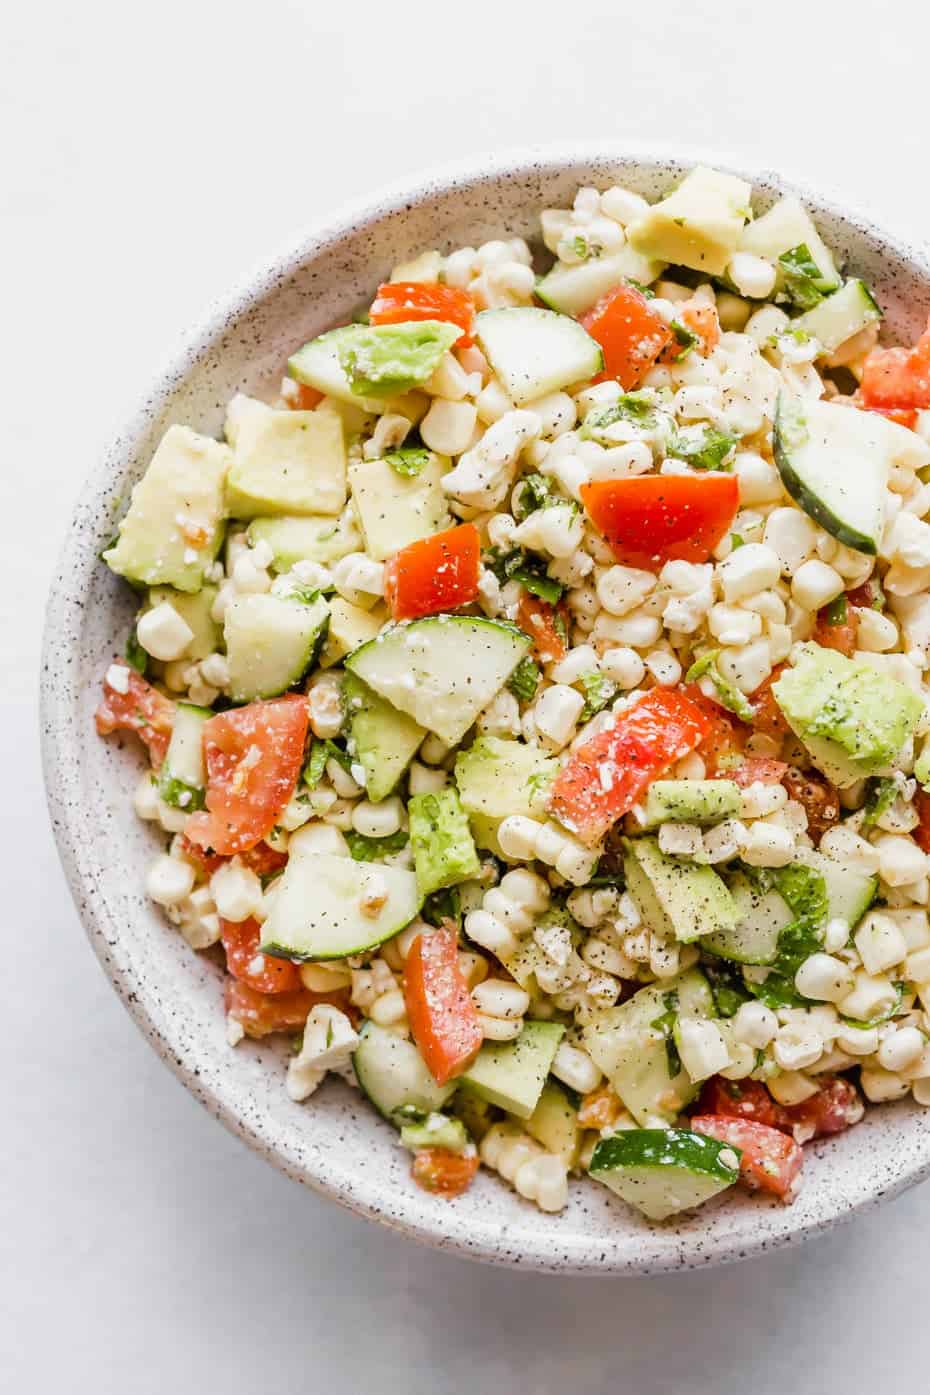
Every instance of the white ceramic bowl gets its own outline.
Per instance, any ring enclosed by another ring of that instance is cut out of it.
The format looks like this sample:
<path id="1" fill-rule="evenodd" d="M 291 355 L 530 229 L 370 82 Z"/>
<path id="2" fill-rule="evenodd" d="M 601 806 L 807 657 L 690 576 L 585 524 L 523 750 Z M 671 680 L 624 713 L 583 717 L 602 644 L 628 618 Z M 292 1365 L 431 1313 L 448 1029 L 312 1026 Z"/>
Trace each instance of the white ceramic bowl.
<path id="1" fill-rule="evenodd" d="M 394 1133 L 342 1082 L 329 1082 L 308 1105 L 296 1105 L 286 1095 L 280 1049 L 248 1042 L 233 1050 L 226 1045 L 220 977 L 214 965 L 192 953 L 142 894 L 144 869 L 156 846 L 156 834 L 134 818 L 130 800 L 142 763 L 134 741 L 98 740 L 91 720 L 103 673 L 114 654 L 121 652 L 133 608 L 131 592 L 96 559 L 163 430 L 176 421 L 218 434 L 227 400 L 238 390 L 260 394 L 281 379 L 287 352 L 340 319 L 386 277 L 392 265 L 426 247 L 450 248 L 507 234 L 535 236 L 540 208 L 568 205 L 578 185 L 623 183 L 654 199 L 694 161 L 590 145 L 581 149 L 519 156 L 426 179 L 338 217 L 262 268 L 211 312 L 202 328 L 181 347 L 85 485 L 61 559 L 48 607 L 43 674 L 43 745 L 49 803 L 57 842 L 77 908 L 98 958 L 136 1023 L 169 1066 L 222 1122 L 287 1174 L 365 1215 L 430 1244 L 482 1259 L 543 1270 L 594 1274 L 649 1273 L 725 1262 L 802 1239 L 930 1174 L 930 1113 L 906 1104 L 879 1107 L 847 1135 L 806 1149 L 804 1189 L 791 1208 L 733 1193 L 676 1224 L 649 1227 L 600 1186 L 576 1182 L 567 1209 L 557 1217 L 543 1216 L 494 1177 L 482 1173 L 466 1196 L 450 1202 L 420 1192 L 409 1179 L 409 1156 L 396 1146 Z M 874 287 L 894 333 L 910 338 L 927 322 L 930 268 L 923 254 L 879 232 L 866 218 L 846 213 L 801 189 L 828 243 Z M 786 188 L 779 176 L 735 170 L 751 179 L 761 207 Z"/>

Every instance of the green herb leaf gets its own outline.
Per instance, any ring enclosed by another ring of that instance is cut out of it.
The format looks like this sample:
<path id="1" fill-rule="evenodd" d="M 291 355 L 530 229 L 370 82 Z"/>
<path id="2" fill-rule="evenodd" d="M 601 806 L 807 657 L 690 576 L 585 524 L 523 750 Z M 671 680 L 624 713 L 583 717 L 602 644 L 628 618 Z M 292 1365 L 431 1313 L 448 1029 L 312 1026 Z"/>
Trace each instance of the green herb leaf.
<path id="1" fill-rule="evenodd" d="M 667 1066 L 669 1077 L 673 1078 L 679 1074 L 682 1068 L 680 1057 L 673 1035 L 673 1030 L 678 1018 L 678 996 L 676 992 L 672 991 L 663 995 L 663 1002 L 665 1006 L 665 1012 L 652 1021 L 649 1025 L 654 1029 L 660 1031 L 665 1039 L 665 1047 L 667 1059 Z"/>
<path id="2" fill-rule="evenodd" d="M 585 722 L 605 708 L 617 694 L 618 690 L 616 686 L 602 674 L 597 672 L 590 672 L 580 675 L 578 680 L 585 695 L 585 704 L 580 716 L 580 721 Z"/>
<path id="3" fill-rule="evenodd" d="M 438 926 L 445 920 L 451 920 L 459 928 L 462 922 L 461 899 L 457 886 L 441 889 L 427 897 L 420 914 L 422 919 L 434 926 Z"/>
<path id="4" fill-rule="evenodd" d="M 731 547 L 733 551 L 745 545 L 745 540 L 742 536 L 735 532 L 731 532 L 730 537 Z"/>
<path id="5" fill-rule="evenodd" d="M 693 662 L 685 674 L 685 682 L 693 683 L 710 672 L 720 652 L 719 648 L 705 652 Z"/>
<path id="6" fill-rule="evenodd" d="M 844 592 L 838 596 L 824 608 L 824 617 L 828 625 L 833 626 L 843 625 L 847 622 L 848 614 L 847 598 Z"/>
<path id="7" fill-rule="evenodd" d="M 309 756 L 303 767 L 301 774 L 302 783 L 310 790 L 315 789 L 323 775 L 328 757 L 326 742 L 314 739 L 311 746 Z"/>
<path id="8" fill-rule="evenodd" d="M 143 678 L 147 674 L 149 656 L 138 641 L 136 628 L 134 625 L 127 639 L 124 654 L 127 661 Z"/>
<path id="9" fill-rule="evenodd" d="M 507 682 L 508 689 L 515 694 L 521 702 L 529 702 L 534 697 L 541 678 L 541 671 L 538 664 L 527 654 L 520 662 L 514 670 Z"/>
<path id="10" fill-rule="evenodd" d="M 864 808 L 864 815 L 861 826 L 862 833 L 872 828 L 886 811 L 891 807 L 898 795 L 900 787 L 895 779 L 890 777 L 882 777 L 870 781 L 870 788 Z"/>
<path id="11" fill-rule="evenodd" d="M 548 576 L 541 570 L 531 570 L 527 565 L 516 569 L 512 574 L 512 579 L 518 581 L 527 591 L 555 606 L 562 596 L 564 588 L 561 584 Z"/>
<path id="12" fill-rule="evenodd" d="M 825 294 L 834 289 L 832 283 L 824 279 L 806 244 L 802 243 L 781 255 L 778 260 L 783 273 L 784 286 L 787 297 L 800 310 L 811 310 L 824 299 Z"/>
<path id="13" fill-rule="evenodd" d="M 645 299 L 650 300 L 656 298 L 656 293 L 650 287 L 631 278 L 626 278 L 626 284 L 638 291 Z"/>
<path id="14" fill-rule="evenodd" d="M 679 320 L 675 319 L 669 323 L 669 328 L 672 332 L 679 347 L 679 351 L 675 356 L 675 361 L 680 362 L 685 359 L 699 341 L 699 336 L 692 331 Z"/>
<path id="15" fill-rule="evenodd" d="M 431 456 L 430 451 L 424 448 L 410 447 L 386 452 L 383 458 L 399 476 L 409 478 L 418 476 L 429 463 Z"/>
<path id="16" fill-rule="evenodd" d="M 748 1001 L 751 996 L 739 971 L 735 966 L 725 962 L 715 963 L 708 961 L 701 966 L 709 981 L 717 1011 L 722 1018 L 734 1017 L 742 1003 Z"/>
<path id="17" fill-rule="evenodd" d="M 352 759 L 348 752 L 336 745 L 334 741 L 327 739 L 323 742 L 326 753 L 326 757 L 334 759 L 347 773 L 351 774 Z"/>
<path id="18" fill-rule="evenodd" d="M 706 423 L 678 429 L 668 443 L 667 450 L 669 455 L 684 461 L 694 469 L 711 470 L 721 470 L 726 460 L 738 443 L 738 436 L 722 431 Z"/>
<path id="19" fill-rule="evenodd" d="M 624 394 L 609 406 L 589 412 L 580 429 L 579 434 L 582 439 L 599 439 L 607 429 L 619 421 L 625 421 L 645 429 L 653 429 L 657 424 L 656 399 L 653 392 L 640 390 Z"/>
<path id="20" fill-rule="evenodd" d="M 552 501 L 550 482 L 541 474 L 533 473 L 523 477 L 516 492 L 517 497 L 513 515 L 521 522 L 533 512 Z"/>
<path id="21" fill-rule="evenodd" d="M 402 850 L 408 844 L 409 836 L 406 831 L 400 830 L 394 834 L 379 838 L 371 838 L 353 831 L 346 832 L 345 836 L 352 858 L 357 861 L 377 861 Z"/>

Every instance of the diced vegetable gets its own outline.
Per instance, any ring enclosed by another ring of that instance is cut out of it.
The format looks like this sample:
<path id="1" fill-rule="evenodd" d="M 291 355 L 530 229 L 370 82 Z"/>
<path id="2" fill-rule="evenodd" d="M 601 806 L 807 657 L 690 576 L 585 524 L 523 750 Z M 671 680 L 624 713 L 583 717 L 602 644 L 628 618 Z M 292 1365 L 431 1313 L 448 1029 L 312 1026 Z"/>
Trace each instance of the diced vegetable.
<path id="1" fill-rule="evenodd" d="M 616 379 L 625 390 L 636 388 L 664 351 L 675 344 L 673 333 L 663 318 L 653 309 L 642 292 L 630 285 L 624 284 L 606 294 L 582 320 L 585 329 L 601 347 L 604 358 L 603 379 Z"/>
<path id="2" fill-rule="evenodd" d="M 657 571 L 669 560 L 706 561 L 730 527 L 739 505 L 739 484 L 736 476 L 710 473 L 703 475 L 652 475 L 589 482 L 581 486 L 582 499 L 593 522 L 607 540 L 619 562 L 626 565 Z"/>
<path id="3" fill-rule="evenodd" d="M 480 559 L 480 541 L 477 529 L 469 522 L 410 544 L 392 557 L 385 567 L 385 596 L 394 620 L 406 620 L 456 609 L 473 602 L 477 594 Z"/>
<path id="4" fill-rule="evenodd" d="M 477 1012 L 458 964 L 457 936 L 452 928 L 439 928 L 419 935 L 413 942 L 405 964 L 404 993 L 411 1033 L 434 1079 L 441 1085 L 463 1073 L 480 1048 L 483 1036 Z"/>
<path id="5" fill-rule="evenodd" d="M 294 992 L 302 987 L 297 965 L 287 960 L 262 953 L 260 947 L 261 927 L 254 918 L 240 922 L 221 921 L 223 945 L 226 953 L 227 967 L 231 974 L 262 994 L 274 994 Z"/>
<path id="6" fill-rule="evenodd" d="M 147 747 L 153 768 L 157 768 L 162 764 L 170 741 L 176 705 L 143 679 L 130 665 L 118 662 L 113 667 L 125 673 L 126 692 L 113 686 L 111 680 L 112 670 L 108 670 L 103 686 L 104 696 L 95 713 L 95 723 L 98 734 L 108 735 L 118 730 L 128 730 L 136 733 Z"/>
<path id="7" fill-rule="evenodd" d="M 475 314 L 474 302 L 466 291 L 436 283 L 402 281 L 382 284 L 370 308 L 369 323 L 374 326 L 401 322 L 406 323 L 425 320 L 449 322 L 458 326 L 463 332 L 456 341 L 455 348 L 464 348 L 474 343 L 471 335 Z"/>
<path id="8" fill-rule="evenodd" d="M 743 1182 L 751 1188 L 767 1191 L 786 1201 L 793 1200 L 803 1161 L 802 1151 L 798 1144 L 778 1129 L 749 1120 L 710 1115 L 692 1117 L 690 1124 L 692 1131 L 712 1137 L 741 1151 L 740 1172 Z"/>

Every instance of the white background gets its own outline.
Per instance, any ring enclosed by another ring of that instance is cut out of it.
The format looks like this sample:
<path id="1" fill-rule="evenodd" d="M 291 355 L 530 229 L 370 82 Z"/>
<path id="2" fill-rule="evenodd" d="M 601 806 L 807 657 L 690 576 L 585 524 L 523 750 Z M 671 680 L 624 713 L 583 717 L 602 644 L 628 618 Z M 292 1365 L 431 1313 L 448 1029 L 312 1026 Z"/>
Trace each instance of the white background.
<path id="1" fill-rule="evenodd" d="M 156 5 L 50 2 L 15 6 L 4 24 L 0 80 L 0 252 L 3 268 L 0 601 L 4 889 L 0 986 L 0 1368 L 8 1391 L 179 1395 L 365 1388 L 401 1395 L 456 1395 L 468 1389 L 653 1395 L 894 1390 L 925 1380 L 927 1186 L 809 1247 L 727 1270 L 653 1280 L 563 1280 L 492 1270 L 430 1253 L 351 1217 L 286 1181 L 233 1140 L 186 1095 L 136 1033 L 94 962 L 69 901 L 47 829 L 36 744 L 36 675 L 44 590 L 71 507 L 90 462 L 181 331 L 253 263 L 347 199 L 441 161 L 524 144 L 592 137 L 695 143 L 835 189 L 894 229 L 921 234 L 926 213 L 926 75 L 930 12 L 785 0 L 767 8 L 734 0 L 567 3 L 273 0 L 162 0 Z"/>

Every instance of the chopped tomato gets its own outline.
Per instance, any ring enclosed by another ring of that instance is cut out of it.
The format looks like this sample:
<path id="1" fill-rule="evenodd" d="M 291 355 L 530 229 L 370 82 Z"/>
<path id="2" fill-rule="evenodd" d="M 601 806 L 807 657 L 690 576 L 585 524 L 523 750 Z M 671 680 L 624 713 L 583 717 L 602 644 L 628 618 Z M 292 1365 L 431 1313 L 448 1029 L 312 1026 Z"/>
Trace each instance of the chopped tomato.
<path id="1" fill-rule="evenodd" d="M 702 302 L 689 302 L 682 303 L 675 318 L 687 329 L 697 336 L 698 343 L 692 347 L 702 356 L 709 356 L 719 344 L 720 336 L 720 326 L 716 307 Z M 676 363 L 683 351 L 681 346 L 676 340 L 664 351 L 660 363 Z"/>
<path id="2" fill-rule="evenodd" d="M 805 811 L 808 823 L 807 830 L 814 842 L 818 844 L 824 832 L 838 822 L 840 814 L 839 796 L 835 787 L 822 775 L 814 770 L 802 771 L 790 765 L 786 770 L 781 781 L 791 799 L 801 804 Z"/>
<path id="3" fill-rule="evenodd" d="M 300 990 L 301 981 L 297 965 L 288 960 L 265 954 L 260 949 L 260 925 L 253 917 L 242 922 L 232 922 L 221 919 L 222 941 L 226 953 L 227 967 L 232 976 L 248 984 L 258 992 L 264 994 L 277 994 Z"/>
<path id="4" fill-rule="evenodd" d="M 325 394 L 308 385 L 295 383 L 287 400 L 288 407 L 293 410 L 312 410 L 324 400 Z"/>
<path id="5" fill-rule="evenodd" d="M 849 605 L 861 609 L 871 609 L 878 608 L 883 602 L 881 585 L 876 578 L 870 578 L 857 587 L 853 588 L 846 593 L 846 598 Z"/>
<path id="6" fill-rule="evenodd" d="M 554 606 L 525 590 L 521 593 L 517 614 L 517 626 L 533 640 L 536 657 L 544 664 L 557 662 L 566 656 L 568 645 L 568 627 L 570 623 L 570 615 L 564 603 Z"/>
<path id="7" fill-rule="evenodd" d="M 308 705 L 306 697 L 297 694 L 233 709 L 208 719 L 202 730 L 207 773 L 206 810 L 190 816 L 184 831 L 192 842 L 227 856 L 251 849 L 270 832 L 294 791 L 301 768 L 308 723 Z"/>
<path id="8" fill-rule="evenodd" d="M 746 1119 L 714 1115 L 701 1115 L 691 1119 L 690 1128 L 696 1132 L 716 1138 L 741 1150 L 740 1171 L 744 1183 L 752 1188 L 770 1192 L 787 1201 L 793 1200 L 797 1181 L 803 1162 L 802 1150 L 795 1140 L 779 1129 Z"/>
<path id="9" fill-rule="evenodd" d="M 716 776 L 730 778 L 732 769 L 738 764 L 748 731 L 744 725 L 701 691 L 696 683 L 685 686 L 682 690 L 701 712 L 707 725 L 707 732 L 696 751 L 704 762 L 708 778 Z"/>
<path id="10" fill-rule="evenodd" d="M 469 1187 L 479 1167 L 479 1159 L 477 1153 L 467 1155 L 439 1147 L 430 1147 L 416 1150 L 412 1166 L 412 1174 L 415 1181 L 423 1190 L 450 1198 L 461 1194 Z"/>
<path id="11" fill-rule="evenodd" d="M 287 854 L 274 850 L 266 842 L 260 842 L 253 848 L 247 850 L 239 855 L 244 865 L 261 877 L 266 877 L 283 868 L 287 861 Z M 196 859 L 202 867 L 207 876 L 211 876 L 221 866 L 230 860 L 193 843 L 184 833 L 179 835 L 182 850 L 186 857 Z"/>
<path id="12" fill-rule="evenodd" d="M 817 614 L 817 618 L 812 635 L 813 641 L 823 647 L 831 649 L 851 658 L 856 648 L 858 629 L 858 618 L 855 608 L 846 603 L 838 615 L 832 605 L 820 609 Z"/>
<path id="13" fill-rule="evenodd" d="M 910 429 L 914 429 L 916 425 L 918 408 L 885 408 L 869 406 L 864 402 L 860 404 L 866 409 L 883 416 L 889 420 Z"/>
<path id="14" fill-rule="evenodd" d="M 911 835 L 925 853 L 930 853 L 930 794 L 918 785 L 913 801 L 914 809 L 919 819 L 919 823 Z"/>
<path id="15" fill-rule="evenodd" d="M 730 778 L 742 789 L 756 783 L 771 784 L 780 784 L 788 768 L 787 763 L 773 758 L 763 757 L 746 757 L 731 770 L 723 772 L 725 778 Z"/>
<path id="16" fill-rule="evenodd" d="M 753 729 L 770 737 L 775 740 L 780 740 L 789 734 L 791 730 L 772 691 L 773 686 L 784 670 L 785 665 L 781 664 L 776 666 L 766 680 L 749 695 L 754 711 Z"/>
<path id="17" fill-rule="evenodd" d="M 713 1115 L 746 1120 L 783 1130 L 791 1128 L 788 1112 L 775 1101 L 763 1083 L 749 1079 L 731 1081 L 715 1075 L 705 1082 L 701 1092 L 698 1108 L 699 1115 Z"/>
<path id="18" fill-rule="evenodd" d="M 369 321 L 372 326 L 430 320 L 453 323 L 464 331 L 455 344 L 456 349 L 470 346 L 474 341 L 471 334 L 475 313 L 475 306 L 472 298 L 466 291 L 436 283 L 393 282 L 380 285 L 370 310 Z"/>
<path id="19" fill-rule="evenodd" d="M 696 749 L 708 732 L 707 722 L 700 708 L 682 691 L 657 688 L 650 691 L 634 705 L 620 713 L 611 726 L 585 743 L 569 757 L 552 786 L 548 807 L 558 820 L 588 846 L 595 846 L 618 819 L 632 808 L 652 781 L 680 759 Z"/>
<path id="20" fill-rule="evenodd" d="M 614 379 L 627 391 L 636 388 L 667 347 L 674 342 L 672 331 L 642 293 L 633 286 L 623 284 L 606 294 L 582 319 L 582 325 L 601 347 L 604 360 L 604 371 L 595 381 Z"/>
<path id="21" fill-rule="evenodd" d="M 856 1088 L 850 1081 L 838 1076 L 822 1077 L 817 1093 L 798 1104 L 786 1108 L 796 1143 L 802 1143 L 814 1138 L 836 1134 L 859 1122 L 865 1113 L 864 1104 Z"/>
<path id="22" fill-rule="evenodd" d="M 304 1025 L 310 1010 L 317 1002 L 334 1000 L 335 995 L 322 996 L 301 988 L 294 991 L 270 995 L 261 993 L 245 982 L 231 977 L 225 983 L 225 1002 L 227 1015 L 239 1023 L 249 1037 L 260 1038 L 276 1032 L 300 1030 Z M 348 996 L 345 990 L 337 1005 L 342 1006 Z"/>
<path id="23" fill-rule="evenodd" d="M 394 620 L 405 620 L 452 610 L 473 602 L 477 595 L 480 561 L 480 537 L 473 523 L 465 523 L 415 542 L 397 552 L 387 563 L 385 569 L 385 596 Z"/>
<path id="24" fill-rule="evenodd" d="M 739 483 L 735 475 L 708 473 L 701 475 L 651 475 L 590 482 L 581 486 L 582 499 L 594 524 L 606 538 L 618 560 L 627 565 L 657 571 L 669 560 L 706 561 L 729 528 L 739 504 Z"/>
<path id="25" fill-rule="evenodd" d="M 404 993 L 411 1033 L 431 1073 L 439 1084 L 444 1084 L 465 1070 L 481 1046 L 483 1035 L 476 1008 L 458 964 L 458 948 L 455 930 L 449 925 L 417 936 L 412 945 L 405 964 Z"/>
<path id="26" fill-rule="evenodd" d="M 104 679 L 102 700 L 95 713 L 96 731 L 101 735 L 107 735 L 117 730 L 128 730 L 136 733 L 147 747 L 153 768 L 158 768 L 163 760 L 170 740 L 176 705 L 146 681 L 128 664 L 118 662 L 112 666 L 127 674 L 127 691 L 123 693 L 111 685 L 108 676 Z"/>
<path id="27" fill-rule="evenodd" d="M 873 348 L 866 357 L 858 397 L 868 409 L 887 411 L 921 409 L 930 407 L 930 323 L 913 348 Z"/>

